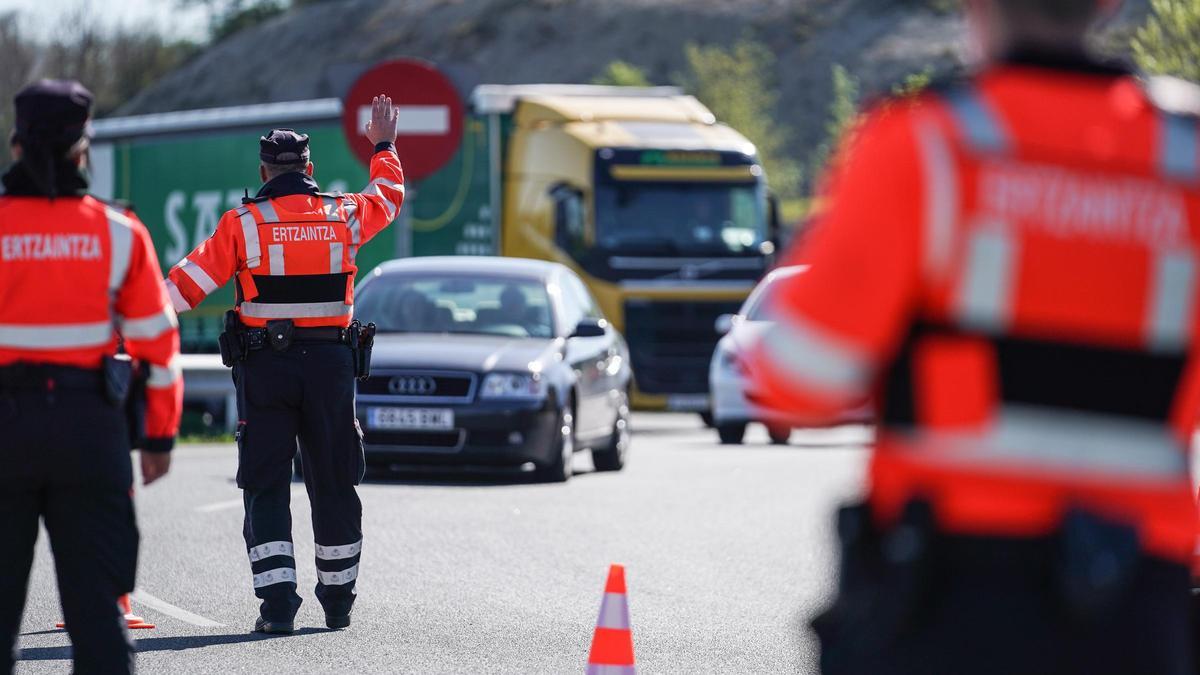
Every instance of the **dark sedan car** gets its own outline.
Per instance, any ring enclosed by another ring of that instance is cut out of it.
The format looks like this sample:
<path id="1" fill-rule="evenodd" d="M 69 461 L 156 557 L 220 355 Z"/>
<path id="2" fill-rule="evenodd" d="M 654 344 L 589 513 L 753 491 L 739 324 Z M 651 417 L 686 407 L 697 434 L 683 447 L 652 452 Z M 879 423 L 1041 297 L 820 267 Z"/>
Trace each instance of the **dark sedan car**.
<path id="1" fill-rule="evenodd" d="M 566 266 L 541 261 L 491 257 L 435 257 L 391 261 L 372 271 L 357 289 L 356 319 L 378 325 L 370 377 L 358 385 L 357 415 L 363 431 L 368 465 L 398 468 L 425 465 L 536 471 L 547 480 L 566 481 L 571 475 L 571 456 L 578 450 L 590 450 L 597 470 L 621 470 L 629 444 L 629 358 L 623 338 L 604 318 L 583 282 Z"/>

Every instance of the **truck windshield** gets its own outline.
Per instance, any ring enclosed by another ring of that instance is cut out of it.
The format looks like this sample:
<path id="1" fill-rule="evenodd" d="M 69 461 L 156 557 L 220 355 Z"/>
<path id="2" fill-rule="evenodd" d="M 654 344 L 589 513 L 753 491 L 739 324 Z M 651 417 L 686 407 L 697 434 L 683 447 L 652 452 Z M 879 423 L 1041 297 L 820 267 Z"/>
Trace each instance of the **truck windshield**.
<path id="1" fill-rule="evenodd" d="M 767 235 L 761 187 L 755 184 L 644 182 L 605 182 L 597 185 L 595 200 L 596 237 L 599 247 L 607 251 L 646 255 L 757 255 Z"/>

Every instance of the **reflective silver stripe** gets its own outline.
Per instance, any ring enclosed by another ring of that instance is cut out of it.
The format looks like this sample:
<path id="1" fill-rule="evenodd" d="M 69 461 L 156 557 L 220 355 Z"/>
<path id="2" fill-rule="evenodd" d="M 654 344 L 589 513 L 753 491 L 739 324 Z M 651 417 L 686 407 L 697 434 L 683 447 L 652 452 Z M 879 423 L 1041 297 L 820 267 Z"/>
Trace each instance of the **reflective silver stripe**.
<path id="1" fill-rule="evenodd" d="M 1105 415 L 1025 406 L 1003 406 L 992 428 L 982 435 L 925 434 L 921 446 L 936 454 L 938 461 L 957 463 L 1030 466 L 1075 474 L 1079 472 L 1101 473 L 1130 478 L 1187 480 L 1188 470 L 1184 448 L 1164 425 Z"/>
<path id="2" fill-rule="evenodd" d="M 356 247 L 361 244 L 361 225 L 356 214 L 349 217 L 347 221 L 347 225 L 350 231 L 352 245 Z"/>
<path id="3" fill-rule="evenodd" d="M 123 284 L 130 265 L 134 235 L 131 222 L 127 217 L 112 209 L 106 209 L 111 244 L 109 290 L 113 292 L 117 291 Z"/>
<path id="4" fill-rule="evenodd" d="M 349 252 L 348 258 L 350 263 L 354 264 L 356 262 L 356 258 L 358 247 L 356 246 L 351 246 Z"/>
<path id="5" fill-rule="evenodd" d="M 270 271 L 270 275 L 275 276 L 281 276 L 286 274 L 285 270 L 284 255 L 284 246 L 281 244 L 268 244 L 268 251 L 269 263 Z"/>
<path id="6" fill-rule="evenodd" d="M 1160 170 L 1165 177 L 1186 182 L 1194 182 L 1200 179 L 1200 133 L 1196 119 L 1165 113 L 1161 114 L 1160 149 Z"/>
<path id="7" fill-rule="evenodd" d="M 197 284 L 205 295 L 210 294 L 219 288 L 216 283 L 200 266 L 186 258 L 179 263 L 178 268 L 182 271 Z"/>
<path id="8" fill-rule="evenodd" d="M 239 217 L 245 241 L 247 267 L 251 269 L 256 268 L 260 265 L 261 257 L 261 250 L 257 223 L 248 208 L 243 207 L 239 212 Z"/>
<path id="9" fill-rule="evenodd" d="M 605 593 L 602 602 L 599 616 L 595 627 L 601 628 L 620 629 L 630 629 L 629 614 L 626 595 L 617 593 Z"/>
<path id="10" fill-rule="evenodd" d="M 359 554 L 362 547 L 362 539 L 351 544 L 338 546 L 324 546 L 317 544 L 315 547 L 316 557 L 323 560 L 335 560 L 349 558 Z"/>
<path id="11" fill-rule="evenodd" d="M 804 384 L 812 385 L 835 395 L 842 396 L 857 394 L 866 385 L 869 374 L 869 363 L 867 358 L 859 353 L 853 346 L 825 333 L 821 328 L 807 324 L 793 316 L 781 317 L 764 332 L 762 344 L 771 363 L 781 367 Z"/>
<path id="12" fill-rule="evenodd" d="M 398 190 L 403 196 L 405 193 L 405 188 L 403 184 L 395 182 L 385 178 L 378 178 L 373 180 L 364 188 L 363 193 L 368 194 L 372 193 L 384 200 L 384 205 L 388 213 L 389 219 L 394 218 L 396 211 L 396 207 L 392 202 L 379 188 L 383 186 L 389 187 Z"/>
<path id="13" fill-rule="evenodd" d="M 636 667 L 632 666 L 613 665 L 603 664 L 588 664 L 584 675 L 637 675 Z"/>
<path id="14" fill-rule="evenodd" d="M 249 549 L 248 555 L 251 562 L 256 562 L 264 558 L 280 555 L 289 556 L 294 556 L 294 547 L 292 542 L 288 541 L 275 541 L 273 542 L 265 543 Z"/>
<path id="15" fill-rule="evenodd" d="M 189 310 L 192 308 L 175 283 L 168 278 L 165 282 L 171 302 L 176 312 L 181 312 Z"/>
<path id="16" fill-rule="evenodd" d="M 263 219 L 263 223 L 276 223 L 281 222 L 273 206 L 269 200 L 255 203 Z"/>
<path id="17" fill-rule="evenodd" d="M 1172 251 L 1159 254 L 1155 257 L 1146 331 L 1148 346 L 1154 351 L 1166 351 L 1177 350 L 1185 348 L 1191 335 L 1197 278 L 1195 258 L 1188 251 Z"/>
<path id="18" fill-rule="evenodd" d="M 339 208 L 341 201 L 339 198 L 327 197 L 323 197 L 323 203 L 325 208 L 326 216 L 328 221 L 342 221 L 342 216 L 339 212 Z"/>
<path id="19" fill-rule="evenodd" d="M 330 263 L 330 274 L 336 274 L 343 272 L 344 244 L 340 242 L 336 242 L 329 245 L 330 251 L 329 255 Z"/>
<path id="20" fill-rule="evenodd" d="M 1011 298 L 1016 256 L 1016 246 L 1011 236 L 1000 226 L 982 226 L 972 231 L 970 235 L 964 272 L 957 299 L 960 322 L 967 328 L 991 331 L 1002 330 L 1007 327 L 1011 311 Z"/>
<path id="21" fill-rule="evenodd" d="M 924 238 L 926 273 L 935 278 L 940 277 L 949 266 L 953 251 L 954 225 L 960 206 L 959 186 L 953 155 L 948 142 L 932 120 L 922 119 L 917 124 L 916 134 L 921 153 L 925 193 Z"/>
<path id="22" fill-rule="evenodd" d="M 148 379 L 147 380 L 147 387 L 152 388 L 166 388 L 171 386 L 177 382 L 182 378 L 182 368 L 179 364 L 177 359 L 173 359 L 166 367 L 151 365 Z"/>
<path id="23" fill-rule="evenodd" d="M 313 303 L 267 303 L 243 302 L 240 307 L 242 315 L 251 318 L 274 319 L 297 318 L 335 318 L 351 314 L 354 306 L 339 302 Z"/>
<path id="24" fill-rule="evenodd" d="M 178 323 L 175 312 L 171 307 L 165 307 L 160 311 L 140 319 L 131 319 L 118 316 L 118 325 L 121 335 L 127 339 L 134 339 L 149 340 L 157 338 L 169 330 L 177 327 Z"/>
<path id="25" fill-rule="evenodd" d="M 334 572 L 317 571 L 319 582 L 323 585 L 330 586 L 347 584 L 355 580 L 358 575 L 359 565 L 356 564 L 345 570 Z"/>
<path id="26" fill-rule="evenodd" d="M 1010 147 L 1009 135 L 993 108 L 976 89 L 964 87 L 948 93 L 946 97 L 950 110 L 967 142 L 975 151 L 994 153 L 1003 153 L 1008 151 Z"/>
<path id="27" fill-rule="evenodd" d="M 289 582 L 296 583 L 296 570 L 293 568 L 282 567 L 273 569 L 263 573 L 253 575 L 253 582 L 254 588 L 258 588 L 275 584 Z"/>
<path id="28" fill-rule="evenodd" d="M 28 325 L 0 324 L 0 347 L 43 350 L 52 349 L 67 349 L 93 347 L 107 344 L 113 337 L 111 321 L 74 324 Z"/>

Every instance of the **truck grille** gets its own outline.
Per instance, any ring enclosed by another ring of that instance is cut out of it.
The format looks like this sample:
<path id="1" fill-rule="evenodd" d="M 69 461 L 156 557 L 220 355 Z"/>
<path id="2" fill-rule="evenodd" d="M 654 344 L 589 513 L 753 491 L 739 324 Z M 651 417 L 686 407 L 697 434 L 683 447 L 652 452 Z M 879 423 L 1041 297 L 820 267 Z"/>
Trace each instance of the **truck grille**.
<path id="1" fill-rule="evenodd" d="M 457 372 L 405 370 L 385 370 L 373 372 L 371 376 L 358 384 L 358 394 L 366 396 L 385 396 L 398 402 L 468 403 L 473 399 L 476 382 L 476 377 L 473 373 Z"/>
<path id="2" fill-rule="evenodd" d="M 644 300 L 628 300 L 625 305 L 625 336 L 630 348 L 633 372 L 639 390 L 649 394 L 703 394 L 708 392 L 708 369 L 713 352 L 720 337 L 715 331 L 714 324 L 719 315 L 737 313 L 741 302 L 679 302 Z"/>

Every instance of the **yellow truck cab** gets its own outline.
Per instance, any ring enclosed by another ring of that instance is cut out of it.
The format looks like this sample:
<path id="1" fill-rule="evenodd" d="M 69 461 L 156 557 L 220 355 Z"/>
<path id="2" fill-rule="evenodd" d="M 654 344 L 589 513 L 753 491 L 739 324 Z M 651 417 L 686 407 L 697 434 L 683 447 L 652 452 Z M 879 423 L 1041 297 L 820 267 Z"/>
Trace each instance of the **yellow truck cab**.
<path id="1" fill-rule="evenodd" d="M 708 411 L 707 367 L 718 338 L 714 323 L 721 314 L 735 313 L 758 279 L 764 275 L 775 249 L 776 213 L 754 145 L 734 129 L 716 122 L 714 115 L 696 99 L 670 87 L 637 88 L 572 85 L 485 85 L 476 89 L 472 98 L 475 115 L 488 118 L 498 156 L 502 200 L 499 254 L 558 261 L 574 269 L 583 278 L 610 320 L 624 333 L 629 345 L 635 379 L 633 402 L 639 408 Z"/>

